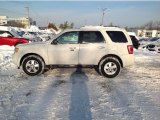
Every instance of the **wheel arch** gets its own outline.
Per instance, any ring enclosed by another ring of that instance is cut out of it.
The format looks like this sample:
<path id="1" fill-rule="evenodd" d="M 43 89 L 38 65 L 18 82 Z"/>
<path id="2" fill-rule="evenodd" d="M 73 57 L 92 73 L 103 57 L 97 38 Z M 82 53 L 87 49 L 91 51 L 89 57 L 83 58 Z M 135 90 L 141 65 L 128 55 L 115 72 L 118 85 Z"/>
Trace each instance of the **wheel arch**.
<path id="1" fill-rule="evenodd" d="M 16 46 L 20 44 L 24 44 L 21 42 L 16 42 L 14 46 Z"/>
<path id="2" fill-rule="evenodd" d="M 108 57 L 112 57 L 117 58 L 120 63 L 122 68 L 123 68 L 123 63 L 120 57 L 114 54 L 108 54 L 104 56 L 100 59 L 100 60 L 98 64 L 99 65 L 101 61 Z"/>
<path id="3" fill-rule="evenodd" d="M 30 53 L 23 55 L 23 56 L 20 61 L 20 65 L 18 66 L 21 66 L 23 61 L 26 57 L 30 55 L 34 55 L 40 57 L 44 63 L 45 65 L 45 62 L 43 58 L 38 54 L 34 53 Z"/>

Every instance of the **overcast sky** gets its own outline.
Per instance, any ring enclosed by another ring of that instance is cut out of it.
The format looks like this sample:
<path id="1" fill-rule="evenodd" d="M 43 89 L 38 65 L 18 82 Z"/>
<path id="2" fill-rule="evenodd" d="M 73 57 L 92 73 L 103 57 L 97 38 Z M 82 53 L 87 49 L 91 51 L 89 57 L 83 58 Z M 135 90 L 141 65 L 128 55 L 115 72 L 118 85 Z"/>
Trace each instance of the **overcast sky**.
<path id="1" fill-rule="evenodd" d="M 40 26 L 46 26 L 49 22 L 53 22 L 57 24 L 63 23 L 65 21 L 74 22 L 75 27 L 79 27 L 85 25 L 83 24 L 92 25 L 98 25 L 101 23 L 102 17 L 102 9 L 104 8 L 108 8 L 105 12 L 104 21 L 104 25 L 109 25 L 112 21 L 113 25 L 124 27 L 127 26 L 132 27 L 142 25 L 150 21 L 160 21 L 160 1 L 118 1 L 120 2 L 114 1 L 87 1 L 89 2 L 83 1 L 38 1 L 18 2 L 14 1 L 8 2 L 4 1 L 0 1 L 0 15 L 5 15 L 9 17 L 26 17 L 27 15 L 27 11 L 26 6 L 29 6 L 29 11 L 30 17 L 37 21 L 37 25 Z"/>

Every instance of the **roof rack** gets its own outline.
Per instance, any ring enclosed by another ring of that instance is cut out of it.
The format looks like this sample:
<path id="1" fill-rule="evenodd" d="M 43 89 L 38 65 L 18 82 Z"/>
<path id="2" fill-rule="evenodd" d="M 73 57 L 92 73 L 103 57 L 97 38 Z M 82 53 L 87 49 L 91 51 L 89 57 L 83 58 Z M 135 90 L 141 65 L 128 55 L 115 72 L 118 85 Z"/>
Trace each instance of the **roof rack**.
<path id="1" fill-rule="evenodd" d="M 84 26 L 79 29 L 122 29 L 120 28 L 115 26 L 115 27 L 102 26 L 98 26 L 86 25 L 88 26 Z"/>

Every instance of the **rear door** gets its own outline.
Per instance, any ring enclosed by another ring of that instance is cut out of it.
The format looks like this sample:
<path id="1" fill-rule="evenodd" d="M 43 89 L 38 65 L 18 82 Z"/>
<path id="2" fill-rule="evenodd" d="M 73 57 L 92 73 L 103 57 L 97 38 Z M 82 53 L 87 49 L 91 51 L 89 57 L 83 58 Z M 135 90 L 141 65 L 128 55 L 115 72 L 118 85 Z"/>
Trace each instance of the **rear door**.
<path id="1" fill-rule="evenodd" d="M 103 36 L 100 31 L 81 31 L 80 34 L 80 43 L 79 60 L 79 64 L 86 65 L 90 65 L 97 64 L 100 58 L 105 54 L 106 54 L 107 51 L 106 50 L 105 40 L 104 40 Z"/>

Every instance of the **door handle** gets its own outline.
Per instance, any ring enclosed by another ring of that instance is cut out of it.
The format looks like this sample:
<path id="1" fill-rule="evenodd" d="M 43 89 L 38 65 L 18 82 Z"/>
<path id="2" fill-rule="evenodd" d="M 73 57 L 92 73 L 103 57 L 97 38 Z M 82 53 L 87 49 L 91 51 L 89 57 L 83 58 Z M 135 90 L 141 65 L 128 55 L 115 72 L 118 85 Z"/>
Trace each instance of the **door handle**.
<path id="1" fill-rule="evenodd" d="M 70 49 L 70 51 L 74 51 L 74 49 Z"/>
<path id="2" fill-rule="evenodd" d="M 102 46 L 99 46 L 98 49 L 104 49 L 106 47 Z"/>
<path id="3" fill-rule="evenodd" d="M 73 51 L 77 48 L 75 47 L 71 47 L 69 48 L 71 52 L 72 51 Z"/>

